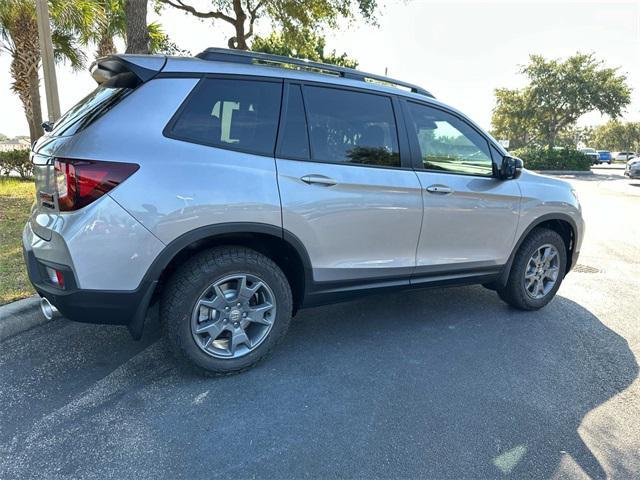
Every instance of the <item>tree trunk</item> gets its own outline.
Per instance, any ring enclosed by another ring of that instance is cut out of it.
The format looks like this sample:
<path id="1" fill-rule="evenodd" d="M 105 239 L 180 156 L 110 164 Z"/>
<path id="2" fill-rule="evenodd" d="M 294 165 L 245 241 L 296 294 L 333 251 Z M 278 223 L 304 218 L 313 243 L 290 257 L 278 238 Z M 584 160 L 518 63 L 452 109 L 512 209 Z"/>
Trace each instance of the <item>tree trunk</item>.
<path id="1" fill-rule="evenodd" d="M 112 36 L 105 33 L 101 37 L 97 47 L 96 53 L 96 57 L 99 58 L 110 55 L 116 53 L 116 50 L 113 38 Z"/>
<path id="2" fill-rule="evenodd" d="M 233 0 L 233 5 L 235 16 L 235 20 L 234 24 L 235 30 L 235 36 L 229 39 L 228 44 L 230 48 L 242 50 L 248 50 L 248 46 L 246 42 L 245 27 L 245 22 L 247 18 L 246 14 L 243 9 L 241 0 Z"/>
<path id="3" fill-rule="evenodd" d="M 38 69 L 33 69 L 30 74 L 29 79 L 29 97 L 30 95 L 32 113 L 31 122 L 33 125 L 33 132 L 37 138 L 40 138 L 44 133 L 42 125 L 43 121 L 42 114 L 40 92 L 40 83 L 38 73 Z M 30 126 L 30 136 L 32 129 L 30 124 Z"/>
<path id="4" fill-rule="evenodd" d="M 149 54 L 149 35 L 147 23 L 147 0 L 126 0 L 125 6 L 126 30 L 127 47 L 125 53 L 138 54 Z"/>
<path id="5" fill-rule="evenodd" d="M 42 125 L 42 115 L 40 101 L 38 72 L 40 61 L 40 54 L 37 25 L 34 17 L 27 11 L 22 11 L 12 26 L 11 36 L 13 40 L 12 61 L 10 67 L 10 73 L 13 79 L 12 90 L 18 95 L 23 107 L 29 128 L 31 142 L 35 142 L 43 134 Z"/>

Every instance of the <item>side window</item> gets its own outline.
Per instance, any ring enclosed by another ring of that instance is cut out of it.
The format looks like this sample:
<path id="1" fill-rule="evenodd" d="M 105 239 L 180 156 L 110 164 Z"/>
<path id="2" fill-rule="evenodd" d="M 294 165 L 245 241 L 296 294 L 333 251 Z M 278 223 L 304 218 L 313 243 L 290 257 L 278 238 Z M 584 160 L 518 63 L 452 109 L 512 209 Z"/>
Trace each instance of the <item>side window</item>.
<path id="1" fill-rule="evenodd" d="M 226 79 L 205 79 L 196 87 L 197 91 L 189 97 L 188 102 L 171 128 L 170 135 L 177 138 L 218 147 L 242 150 L 262 155 L 273 155 L 279 116 L 282 83 L 246 80 Z"/>
<path id="2" fill-rule="evenodd" d="M 424 168 L 430 170 L 437 170 L 472 175 L 491 176 L 494 172 L 488 143 L 479 133 L 466 123 L 454 116 L 438 109 L 411 102 L 407 102 L 410 120 L 409 130 L 415 133 L 420 150 Z"/>
<path id="3" fill-rule="evenodd" d="M 370 165 L 398 167 L 400 162 L 396 124 L 391 99 L 385 96 L 321 87 L 308 86 L 303 89 L 309 127 L 312 159 L 319 161 L 338 162 L 347 162 Z"/>
<path id="4" fill-rule="evenodd" d="M 306 121 L 301 89 L 300 85 L 290 85 L 284 120 L 283 131 L 281 137 L 278 155 L 287 158 L 301 159 L 305 160 L 309 159 L 309 145 L 307 125 Z"/>

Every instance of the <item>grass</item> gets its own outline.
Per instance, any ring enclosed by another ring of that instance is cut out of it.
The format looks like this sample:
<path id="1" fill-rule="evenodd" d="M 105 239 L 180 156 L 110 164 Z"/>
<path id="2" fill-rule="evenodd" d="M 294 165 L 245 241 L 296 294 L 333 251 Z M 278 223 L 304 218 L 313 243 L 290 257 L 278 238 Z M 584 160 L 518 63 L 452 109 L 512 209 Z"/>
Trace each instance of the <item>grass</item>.
<path id="1" fill-rule="evenodd" d="M 22 230 L 28 218 L 31 206 L 34 200 L 35 190 L 33 181 L 27 181 L 9 177 L 0 177 L 0 305 L 32 295 L 34 291 L 28 279 L 22 253 Z"/>

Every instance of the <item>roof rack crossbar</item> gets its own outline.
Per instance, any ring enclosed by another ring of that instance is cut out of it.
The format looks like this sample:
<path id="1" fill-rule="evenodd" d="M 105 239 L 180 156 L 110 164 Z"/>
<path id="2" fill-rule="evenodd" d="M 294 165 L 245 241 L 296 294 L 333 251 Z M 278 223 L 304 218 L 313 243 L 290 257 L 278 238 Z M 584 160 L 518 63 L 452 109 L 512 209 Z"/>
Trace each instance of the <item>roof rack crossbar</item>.
<path id="1" fill-rule="evenodd" d="M 306 60 L 257 52 L 219 48 L 208 48 L 195 56 L 203 60 L 249 64 L 259 63 L 277 65 L 275 66 L 287 65 L 291 65 L 307 69 L 340 76 L 345 78 L 363 81 L 372 81 L 399 87 L 405 88 L 414 93 L 430 97 L 435 98 L 431 93 L 421 87 L 405 82 L 379 75 L 366 73 L 355 69 Z"/>

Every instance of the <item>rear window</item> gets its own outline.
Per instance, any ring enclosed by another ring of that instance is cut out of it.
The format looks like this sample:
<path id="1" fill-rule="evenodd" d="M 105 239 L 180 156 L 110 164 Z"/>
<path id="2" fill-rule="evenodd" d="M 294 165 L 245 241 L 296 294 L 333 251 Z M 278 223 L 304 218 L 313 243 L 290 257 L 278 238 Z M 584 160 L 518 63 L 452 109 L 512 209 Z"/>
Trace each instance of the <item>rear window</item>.
<path id="1" fill-rule="evenodd" d="M 167 129 L 166 134 L 173 138 L 228 149 L 244 151 L 261 155 L 273 155 L 274 151 L 279 118 L 282 86 L 281 82 L 228 79 L 204 79 L 198 85 Z"/>
<path id="2" fill-rule="evenodd" d="M 323 162 L 342 162 L 391 167 L 400 167 L 400 162 L 395 119 L 390 97 L 366 93 L 321 87 L 310 86 L 303 89 L 309 127 L 312 159 Z"/>
<path id="3" fill-rule="evenodd" d="M 130 88 L 112 88 L 100 86 L 84 98 L 62 116 L 54 125 L 51 136 L 65 136 L 72 135 L 81 129 L 87 126 L 98 118 L 120 101 L 125 96 L 133 90 Z"/>

